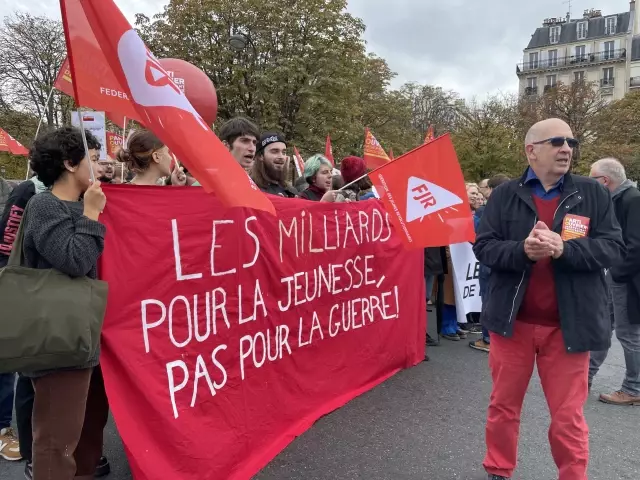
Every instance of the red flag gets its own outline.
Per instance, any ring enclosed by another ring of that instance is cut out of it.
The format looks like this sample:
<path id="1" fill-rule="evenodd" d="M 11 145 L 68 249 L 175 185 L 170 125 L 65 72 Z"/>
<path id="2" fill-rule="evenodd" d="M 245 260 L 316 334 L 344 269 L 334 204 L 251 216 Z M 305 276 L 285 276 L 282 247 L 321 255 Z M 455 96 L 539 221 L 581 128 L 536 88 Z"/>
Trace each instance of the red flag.
<path id="1" fill-rule="evenodd" d="M 100 110 L 115 112 L 133 119 L 141 119 L 173 152 L 208 192 L 214 192 L 227 207 L 244 207 L 264 210 L 275 214 L 273 204 L 257 187 L 188 101 L 181 89 L 175 84 L 119 10 L 112 0 L 60 0 L 75 93 L 79 104 Z"/>
<path id="2" fill-rule="evenodd" d="M 54 87 L 58 90 L 72 97 L 78 102 L 74 92 L 73 78 L 72 76 L 68 56 L 64 61 L 54 83 Z M 125 115 L 117 113 L 106 112 L 106 116 L 115 124 L 121 128 L 124 128 L 125 120 Z"/>
<path id="3" fill-rule="evenodd" d="M 450 136 L 447 134 L 404 155 L 371 173 L 370 177 L 385 206 L 398 233 L 402 238 L 407 249 L 442 246 L 458 243 L 475 241 L 474 226 L 470 207 L 467 198 L 465 182 Z"/>
<path id="4" fill-rule="evenodd" d="M 27 156 L 29 154 L 29 150 L 25 147 L 18 141 L 14 138 L 11 135 L 7 134 L 9 138 L 9 147 L 12 154 L 15 155 Z"/>
<path id="5" fill-rule="evenodd" d="M 10 152 L 9 143 L 9 137 L 7 133 L 2 129 L 0 127 L 0 152 L 4 151 L 5 152 Z"/>
<path id="6" fill-rule="evenodd" d="M 335 163 L 333 154 L 332 150 L 332 146 L 330 136 L 328 135 L 326 140 L 325 151 L 325 156 L 331 163 L 335 168 Z"/>
<path id="7" fill-rule="evenodd" d="M 426 133 L 424 143 L 428 143 L 434 140 L 435 138 L 434 133 L 434 129 L 433 125 L 430 125 Z"/>
<path id="8" fill-rule="evenodd" d="M 394 156 L 392 148 L 390 148 L 389 152 L 389 156 L 390 160 L 394 160 Z"/>
<path id="9" fill-rule="evenodd" d="M 74 98 L 75 99 L 74 89 L 70 66 L 68 57 L 66 57 L 62 65 L 60 70 L 54 83 L 54 87 L 58 90 Z"/>
<path id="10" fill-rule="evenodd" d="M 298 174 L 299 177 L 303 175 L 304 171 L 304 161 L 296 147 L 294 145 L 294 158 L 296 170 Z"/>
<path id="11" fill-rule="evenodd" d="M 364 159 L 367 167 L 372 170 L 382 166 L 389 162 L 391 160 L 380 144 L 367 127 L 365 130 L 364 155 Z"/>
<path id="12" fill-rule="evenodd" d="M 107 155 L 112 158 L 116 157 L 118 150 L 122 149 L 123 143 L 123 136 L 119 135 L 112 132 L 106 132 L 107 146 L 106 144 Z"/>

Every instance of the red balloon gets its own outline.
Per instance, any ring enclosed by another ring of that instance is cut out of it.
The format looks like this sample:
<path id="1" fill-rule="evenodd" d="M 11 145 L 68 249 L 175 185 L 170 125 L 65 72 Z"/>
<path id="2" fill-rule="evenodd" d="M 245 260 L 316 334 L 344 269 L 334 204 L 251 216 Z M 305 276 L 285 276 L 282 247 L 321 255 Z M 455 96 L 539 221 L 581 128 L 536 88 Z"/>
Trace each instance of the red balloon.
<path id="1" fill-rule="evenodd" d="M 213 83 L 205 73 L 200 69 L 192 64 L 180 59 L 165 58 L 158 60 L 162 67 L 172 76 L 175 83 L 180 87 L 191 104 L 204 120 L 207 124 L 212 125 L 216 121 L 218 104 L 216 91 Z"/>

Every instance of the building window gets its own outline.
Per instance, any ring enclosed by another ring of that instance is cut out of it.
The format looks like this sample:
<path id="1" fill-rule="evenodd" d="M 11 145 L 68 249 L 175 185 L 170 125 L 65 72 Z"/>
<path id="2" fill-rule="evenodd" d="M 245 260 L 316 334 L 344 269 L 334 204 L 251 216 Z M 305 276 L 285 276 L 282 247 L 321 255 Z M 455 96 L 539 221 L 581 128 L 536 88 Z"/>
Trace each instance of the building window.
<path id="1" fill-rule="evenodd" d="M 611 16 L 613 17 L 608 17 L 604 20 L 606 21 L 605 26 L 605 34 L 608 35 L 612 35 L 616 33 L 617 28 L 617 16 Z"/>
<path id="2" fill-rule="evenodd" d="M 605 87 L 614 86 L 614 70 L 613 66 L 608 68 L 604 68 L 603 71 L 603 77 L 601 81 L 601 86 Z"/>
<path id="3" fill-rule="evenodd" d="M 604 59 L 606 60 L 613 59 L 614 57 L 614 52 L 615 42 L 613 41 L 608 41 L 604 43 Z"/>
<path id="4" fill-rule="evenodd" d="M 551 67 L 557 67 L 558 63 L 558 51 L 556 50 L 552 50 L 548 51 L 548 66 Z"/>
<path id="5" fill-rule="evenodd" d="M 561 28 L 560 26 L 552 26 L 554 27 L 550 27 L 550 44 L 554 44 L 558 43 L 560 38 Z"/>
<path id="6" fill-rule="evenodd" d="M 583 71 L 578 71 L 574 72 L 574 82 L 577 83 L 583 83 L 585 78 L 585 72 Z"/>
<path id="7" fill-rule="evenodd" d="M 527 78 L 527 86 L 525 90 L 525 94 L 530 95 L 538 94 L 537 93 L 537 77 L 529 77 L 531 78 Z"/>
<path id="8" fill-rule="evenodd" d="M 554 75 L 547 75 L 546 78 L 546 85 L 550 87 L 555 87 L 557 82 L 557 77 L 554 73 Z"/>
<path id="9" fill-rule="evenodd" d="M 577 25 L 577 38 L 578 40 L 585 39 L 587 38 L 588 32 L 588 22 L 578 22 Z"/>
<path id="10" fill-rule="evenodd" d="M 582 45 L 583 46 L 576 46 L 575 49 L 575 53 L 576 61 L 577 61 L 581 62 L 586 60 L 586 46 Z"/>
<path id="11" fill-rule="evenodd" d="M 539 68 L 538 62 L 539 60 L 539 56 L 538 52 L 534 52 L 529 54 L 529 69 L 535 69 Z"/>

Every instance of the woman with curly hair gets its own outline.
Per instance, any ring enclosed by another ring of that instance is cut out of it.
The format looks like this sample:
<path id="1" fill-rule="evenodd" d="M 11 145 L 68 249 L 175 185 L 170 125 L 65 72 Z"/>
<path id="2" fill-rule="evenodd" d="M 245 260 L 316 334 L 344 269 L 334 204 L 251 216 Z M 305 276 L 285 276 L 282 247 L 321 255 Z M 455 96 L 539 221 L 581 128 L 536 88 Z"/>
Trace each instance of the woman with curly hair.
<path id="1" fill-rule="evenodd" d="M 36 140 L 30 152 L 30 166 L 48 190 L 33 197 L 28 205 L 23 218 L 23 231 L 24 265 L 31 268 L 54 269 L 72 277 L 96 278 L 98 259 L 103 250 L 105 227 L 98 221 L 107 201 L 99 182 L 91 183 L 91 158 L 100 148 L 100 144 L 91 133 L 85 132 L 89 151 L 86 156 L 80 129 L 65 127 L 43 135 Z M 35 392 L 33 411 L 33 480 L 55 480 L 92 479 L 101 456 L 103 431 L 108 417 L 108 406 L 100 369 L 99 369 L 99 348 L 86 363 L 71 368 L 42 371 L 27 374 L 32 380 Z"/>
<path id="2" fill-rule="evenodd" d="M 117 161 L 125 164 L 129 171 L 136 174 L 130 183 L 136 185 L 158 185 L 161 178 L 170 177 L 170 185 L 183 186 L 188 182 L 184 170 L 177 165 L 168 147 L 151 131 L 142 129 L 136 131 L 128 138 L 126 146 L 118 151 Z"/>

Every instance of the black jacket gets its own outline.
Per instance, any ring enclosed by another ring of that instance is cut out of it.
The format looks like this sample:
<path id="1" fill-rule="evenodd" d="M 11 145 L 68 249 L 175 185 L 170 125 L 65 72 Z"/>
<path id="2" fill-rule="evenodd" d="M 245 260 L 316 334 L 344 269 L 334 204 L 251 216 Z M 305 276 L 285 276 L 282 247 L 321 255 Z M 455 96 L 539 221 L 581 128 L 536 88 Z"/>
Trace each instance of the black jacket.
<path id="1" fill-rule="evenodd" d="M 4 210 L 0 219 L 0 267 L 4 267 L 7 264 L 22 216 L 25 208 L 30 199 L 35 195 L 36 191 L 35 185 L 32 181 L 28 180 L 21 183 L 12 190 L 6 203 Z"/>
<path id="2" fill-rule="evenodd" d="M 425 275 L 433 275 L 435 276 L 448 273 L 446 254 L 446 247 L 430 247 L 424 249 L 424 265 Z"/>
<path id="3" fill-rule="evenodd" d="M 552 263 L 556 286 L 561 325 L 565 345 L 567 352 L 583 352 L 609 349 L 612 329 L 608 312 L 608 293 L 603 270 L 621 262 L 626 252 L 621 231 L 615 216 L 610 193 L 593 179 L 567 174 L 564 179 L 562 193 L 551 230 L 561 234 L 563 219 L 567 213 L 590 218 L 588 237 L 565 241 L 563 255 Z M 482 315 L 482 323 L 491 332 L 508 337 L 512 335 L 514 324 L 528 284 L 532 262 L 524 252 L 524 242 L 537 221 L 537 214 L 530 187 L 524 184 L 524 177 L 508 182 L 493 191 L 482 218 L 474 249 L 478 261 L 492 269 Z"/>
<path id="4" fill-rule="evenodd" d="M 640 324 L 640 198 L 640 191 L 634 187 L 630 187 L 618 196 L 614 196 L 614 207 L 618 221 L 622 229 L 623 238 L 627 249 L 627 254 L 623 262 L 611 268 L 611 275 L 613 280 L 618 283 L 624 283 L 628 285 L 628 319 L 631 324 Z"/>

